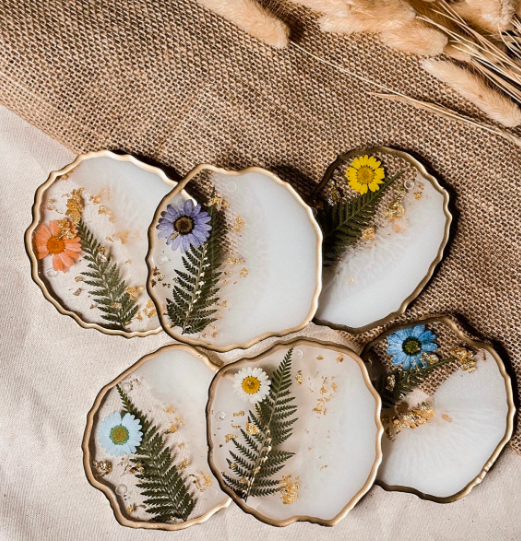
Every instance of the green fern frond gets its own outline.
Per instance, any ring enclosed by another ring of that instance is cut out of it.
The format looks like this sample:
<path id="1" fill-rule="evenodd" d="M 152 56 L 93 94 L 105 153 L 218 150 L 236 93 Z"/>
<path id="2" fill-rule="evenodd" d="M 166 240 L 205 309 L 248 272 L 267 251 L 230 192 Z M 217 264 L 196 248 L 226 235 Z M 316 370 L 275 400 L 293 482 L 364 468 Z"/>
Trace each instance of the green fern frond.
<path id="1" fill-rule="evenodd" d="M 297 412 L 297 406 L 291 403 L 296 399 L 289 393 L 292 383 L 291 370 L 293 349 L 290 349 L 279 366 L 272 375 L 269 395 L 262 402 L 255 404 L 255 413 L 249 411 L 248 422 L 257 428 L 258 432 L 250 435 L 246 431 L 241 429 L 241 433 L 244 443 L 232 439 L 236 451 L 230 451 L 230 458 L 227 463 L 237 477 L 223 474 L 223 477 L 230 488 L 240 497 L 246 501 L 249 496 L 264 496 L 278 492 L 281 487 L 281 480 L 271 478 L 283 468 L 285 464 L 295 453 L 276 448 L 292 436 L 292 425 L 297 421 L 297 417 L 291 417 Z"/>
<path id="2" fill-rule="evenodd" d="M 381 375 L 375 384 L 375 388 L 380 395 L 382 400 L 382 409 L 390 409 L 397 405 L 408 394 L 420 386 L 426 379 L 429 376 L 443 366 L 456 360 L 454 357 L 449 357 L 421 368 L 405 370 L 400 369 Z"/>
<path id="3" fill-rule="evenodd" d="M 131 462 L 142 467 L 142 471 L 137 472 L 136 476 L 140 481 L 137 485 L 145 499 L 146 511 L 152 515 L 155 522 L 168 522 L 175 519 L 187 521 L 195 506 L 196 499 L 189 489 L 189 484 L 183 476 L 179 467 L 174 462 L 176 457 L 171 452 L 164 442 L 158 430 L 139 409 L 137 409 L 126 393 L 125 394 L 118 384 L 116 387 L 123 404 L 124 411 L 131 414 L 139 420 L 142 426 L 143 437 L 141 443 L 136 451 L 136 457 L 131 459 Z"/>
<path id="4" fill-rule="evenodd" d="M 181 327 L 182 334 L 194 334 L 200 332 L 217 319 L 213 316 L 217 311 L 216 304 L 218 300 L 218 283 L 222 273 L 218 270 L 222 260 L 221 238 L 215 205 L 210 205 L 207 209 L 210 219 L 211 230 L 207 241 L 199 248 L 192 247 L 182 258 L 183 270 L 176 270 L 175 285 L 173 289 L 173 299 L 167 299 L 167 313 L 174 326 Z M 210 198 L 214 199 L 215 194 L 215 187 Z"/>
<path id="5" fill-rule="evenodd" d="M 330 264 L 340 256 L 346 248 L 354 244 L 362 235 L 365 229 L 369 227 L 376 213 L 378 205 L 388 189 L 403 173 L 399 172 L 384 181 L 376 192 L 369 191 L 352 199 L 338 202 L 325 208 L 318 216 L 318 220 L 323 233 L 323 253 L 325 265 Z"/>
<path id="6" fill-rule="evenodd" d="M 137 312 L 139 307 L 126 291 L 128 285 L 121 277 L 121 273 L 117 264 L 112 262 L 111 258 L 104 253 L 104 249 L 83 221 L 79 221 L 77 229 L 85 259 L 88 263 L 88 267 L 93 271 L 80 273 L 85 277 L 84 283 L 95 288 L 89 293 L 97 304 L 97 308 L 102 312 L 101 317 L 109 323 L 105 326 L 109 329 L 125 331 L 130 322 Z"/>

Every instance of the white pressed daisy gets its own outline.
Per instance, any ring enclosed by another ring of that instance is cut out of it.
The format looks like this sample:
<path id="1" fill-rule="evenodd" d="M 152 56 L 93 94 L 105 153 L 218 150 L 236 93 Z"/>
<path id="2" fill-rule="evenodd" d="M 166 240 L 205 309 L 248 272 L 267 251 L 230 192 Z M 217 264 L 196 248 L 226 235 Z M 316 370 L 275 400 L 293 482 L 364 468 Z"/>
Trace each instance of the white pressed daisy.
<path id="1" fill-rule="evenodd" d="M 122 456 L 128 454 L 135 453 L 137 448 L 141 443 L 143 434 L 141 430 L 141 422 L 128 412 L 122 417 L 119 412 L 114 412 L 107 416 L 98 426 L 98 439 L 100 443 L 107 452 L 113 456 Z"/>
<path id="2" fill-rule="evenodd" d="M 271 382 L 266 373 L 260 368 L 255 368 L 247 367 L 236 373 L 234 377 L 234 388 L 237 394 L 242 398 L 249 401 L 253 404 L 263 400 L 269 393 Z"/>

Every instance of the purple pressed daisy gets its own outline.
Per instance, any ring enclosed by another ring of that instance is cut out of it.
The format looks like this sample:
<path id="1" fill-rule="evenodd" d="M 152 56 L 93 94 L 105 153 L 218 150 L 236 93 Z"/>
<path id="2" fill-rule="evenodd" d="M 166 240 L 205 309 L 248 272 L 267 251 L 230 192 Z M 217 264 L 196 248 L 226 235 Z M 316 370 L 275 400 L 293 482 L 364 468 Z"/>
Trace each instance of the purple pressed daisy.
<path id="1" fill-rule="evenodd" d="M 191 246 L 198 248 L 208 240 L 212 227 L 209 223 L 211 218 L 207 212 L 201 210 L 201 204 L 194 205 L 194 200 L 188 199 L 189 200 L 179 202 L 177 208 L 169 204 L 166 211 L 161 212 L 161 217 L 159 223 L 156 227 L 159 231 L 158 236 L 161 238 L 166 238 L 166 243 L 171 245 L 173 251 L 180 247 L 182 252 L 186 252 Z"/>

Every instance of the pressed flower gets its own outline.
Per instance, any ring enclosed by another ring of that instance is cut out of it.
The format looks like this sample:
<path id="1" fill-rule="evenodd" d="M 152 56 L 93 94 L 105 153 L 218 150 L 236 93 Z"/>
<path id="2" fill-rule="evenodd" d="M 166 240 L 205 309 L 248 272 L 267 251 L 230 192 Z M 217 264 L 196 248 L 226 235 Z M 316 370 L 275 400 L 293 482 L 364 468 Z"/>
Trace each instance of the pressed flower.
<path id="1" fill-rule="evenodd" d="M 362 194 L 367 193 L 368 189 L 374 192 L 379 190 L 379 186 L 383 181 L 385 175 L 384 170 L 381 166 L 381 162 L 372 156 L 370 157 L 366 155 L 364 156 L 356 157 L 348 168 L 346 175 L 352 189 Z"/>
<path id="2" fill-rule="evenodd" d="M 271 382 L 266 373 L 260 368 L 252 368 L 248 367 L 241 370 L 234 375 L 234 388 L 237 394 L 242 398 L 251 402 L 252 404 L 263 400 L 269 393 Z"/>
<path id="3" fill-rule="evenodd" d="M 424 355 L 438 350 L 438 346 L 435 342 L 436 336 L 431 330 L 427 330 L 425 325 L 418 325 L 405 329 L 401 329 L 388 336 L 387 340 L 388 346 L 386 352 L 393 356 L 392 361 L 394 365 L 400 366 L 405 370 L 412 368 L 425 366 L 428 362 L 424 359 Z"/>
<path id="4" fill-rule="evenodd" d="M 35 238 L 36 254 L 38 259 L 42 259 L 50 255 L 52 256 L 52 263 L 54 270 L 65 272 L 73 265 L 76 259 L 80 256 L 81 250 L 80 238 L 76 236 L 76 227 L 67 220 L 67 227 L 65 227 L 57 221 L 50 221 L 48 225 L 44 224 L 40 224 L 35 231 Z"/>
<path id="5" fill-rule="evenodd" d="M 141 430 L 141 423 L 137 418 L 129 413 L 127 413 L 122 417 L 119 412 L 114 412 L 105 417 L 98 427 L 98 439 L 100 443 L 107 452 L 113 456 L 122 456 L 128 454 L 135 453 L 137 448 L 141 443 L 143 434 Z"/>
<path id="6" fill-rule="evenodd" d="M 182 252 L 186 252 L 191 246 L 198 248 L 208 240 L 212 227 L 209 223 L 211 219 L 208 213 L 201 210 L 201 204 L 195 205 L 193 200 L 180 201 L 176 209 L 173 205 L 167 205 L 167 210 L 162 212 L 159 223 L 156 227 L 159 231 L 158 236 L 166 239 L 167 244 L 171 245 L 173 251 L 180 247 Z"/>

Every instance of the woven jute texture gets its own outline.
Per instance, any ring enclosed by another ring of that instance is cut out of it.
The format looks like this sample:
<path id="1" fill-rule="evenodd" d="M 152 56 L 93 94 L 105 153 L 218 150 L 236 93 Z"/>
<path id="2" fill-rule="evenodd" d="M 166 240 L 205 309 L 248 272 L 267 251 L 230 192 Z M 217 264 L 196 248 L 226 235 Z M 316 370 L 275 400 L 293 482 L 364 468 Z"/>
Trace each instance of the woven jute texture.
<path id="1" fill-rule="evenodd" d="M 404 317 L 412 318 L 432 313 L 446 313 L 475 328 L 499 349 L 512 374 L 521 374 L 521 273 L 521 222 L 519 208 L 521 159 L 519 151 L 504 141 L 479 130 L 370 95 L 371 87 L 318 62 L 294 46 L 282 51 L 271 49 L 190 0 L 91 0 L 40 0 L 0 0 L 0 102 L 77 153 L 104 148 L 125 151 L 164 165 L 182 176 L 201 161 L 235 169 L 257 164 L 274 171 L 306 197 L 338 154 L 356 147 L 386 145 L 409 151 L 423 159 L 451 192 L 455 220 L 450 248 L 432 281 Z M 447 104 L 478 118 L 480 113 L 420 70 L 417 59 L 400 55 L 367 36 L 342 37 L 321 34 L 311 13 L 294 8 L 286 14 L 295 41 L 310 52 L 401 92 Z M 521 438 L 518 431 L 511 445 L 521 453 Z M 368 334 L 352 338 L 359 344 L 368 339 Z"/>

